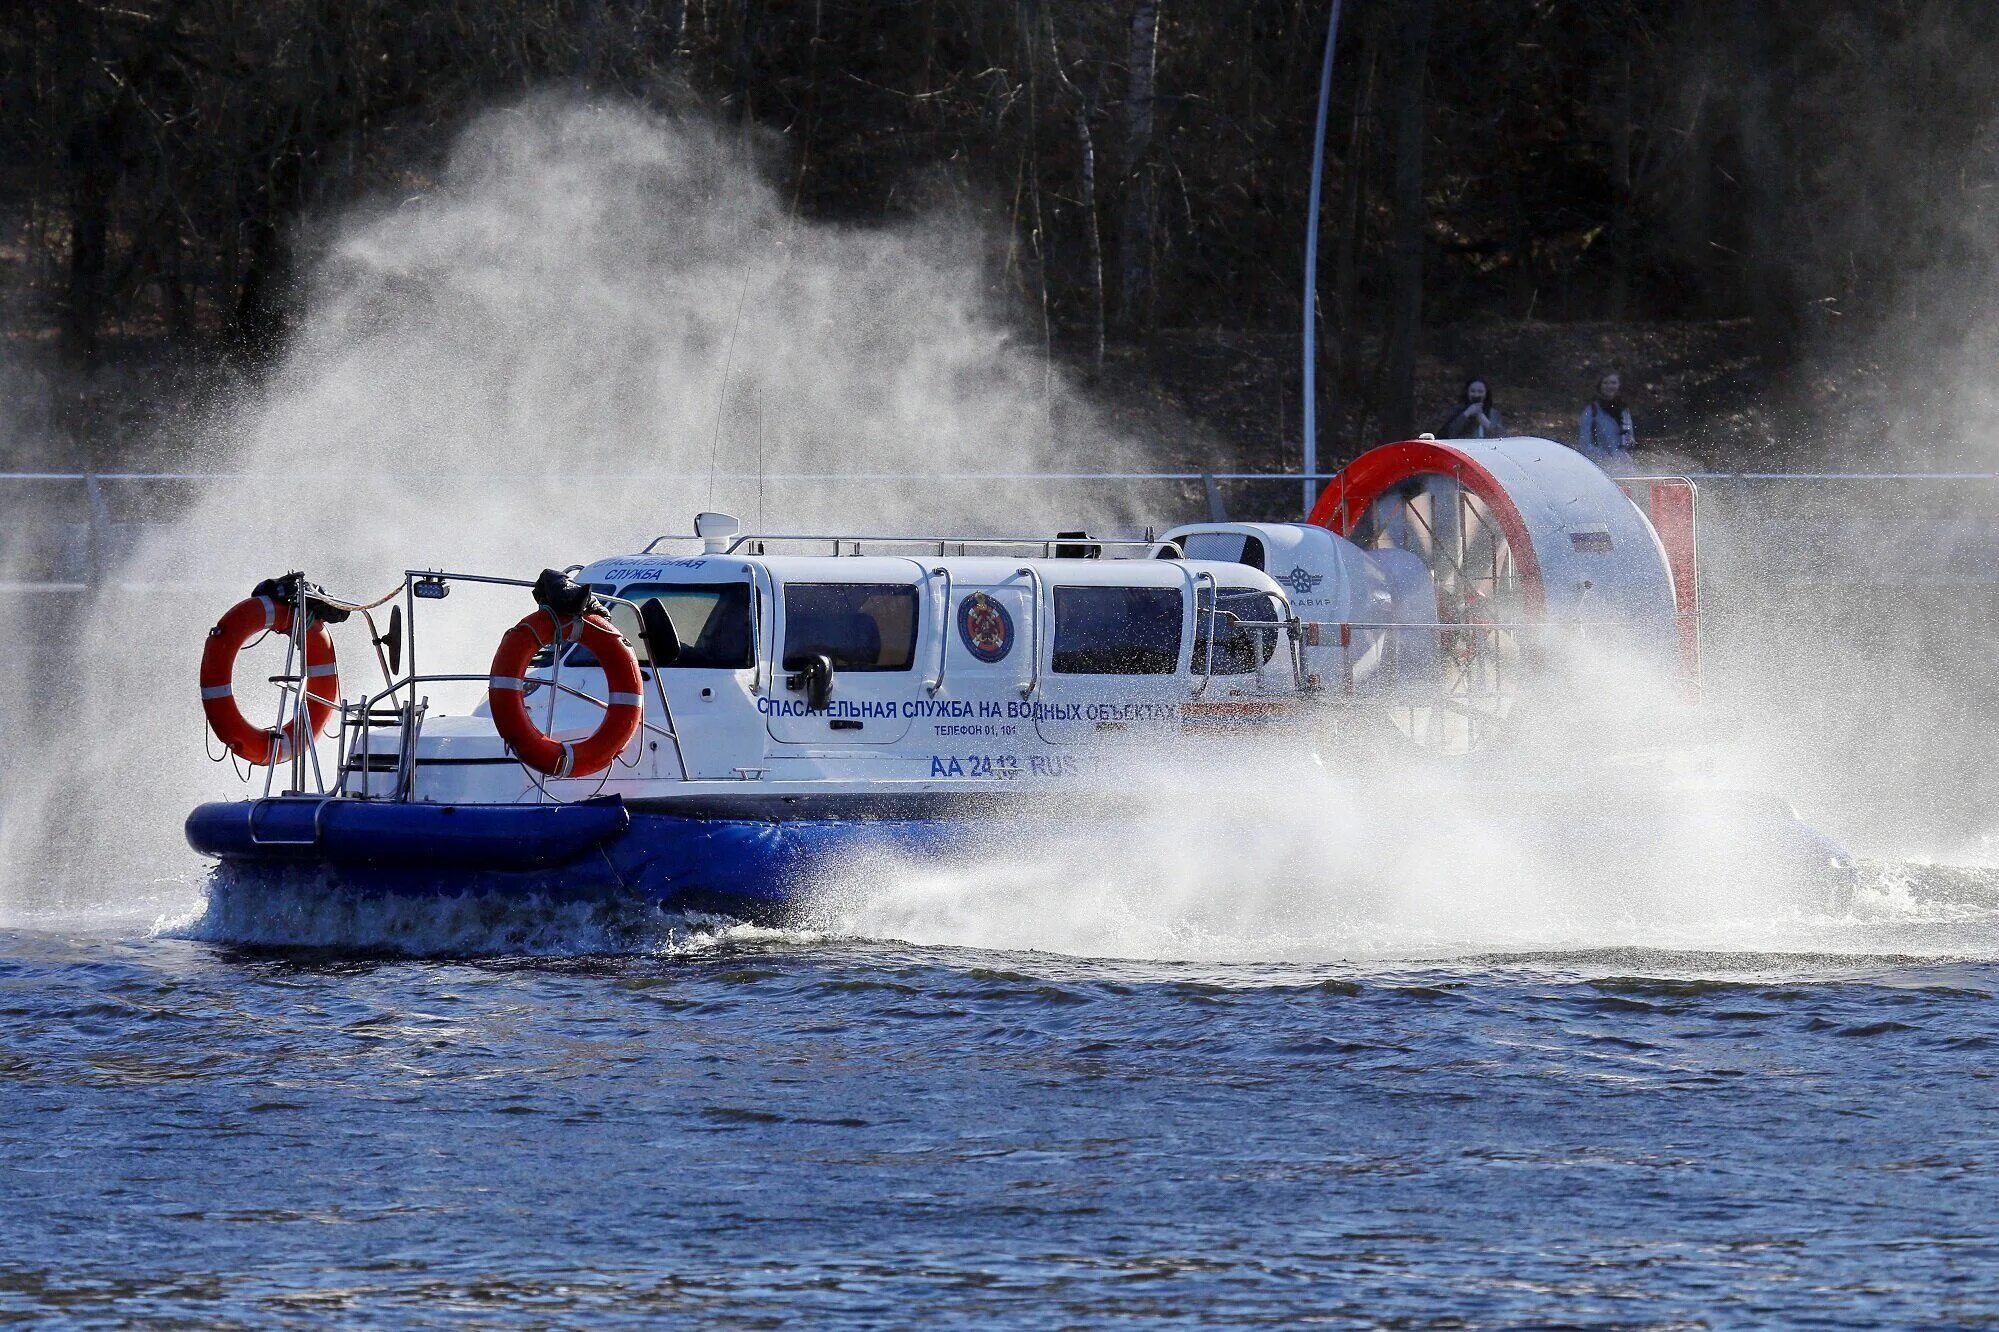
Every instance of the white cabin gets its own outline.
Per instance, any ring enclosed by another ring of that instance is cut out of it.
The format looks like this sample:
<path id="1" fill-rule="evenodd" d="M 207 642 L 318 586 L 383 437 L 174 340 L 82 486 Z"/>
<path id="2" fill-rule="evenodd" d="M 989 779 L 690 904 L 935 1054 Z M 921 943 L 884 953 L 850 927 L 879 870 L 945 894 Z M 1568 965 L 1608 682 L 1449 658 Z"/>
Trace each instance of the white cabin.
<path id="1" fill-rule="evenodd" d="M 641 656 L 644 726 L 611 769 L 582 779 L 539 779 L 512 758 L 482 705 L 468 716 L 405 718 L 398 734 L 415 734 L 412 772 L 398 740 L 375 729 L 347 749 L 342 791 L 373 796 L 380 784 L 416 801 L 475 803 L 605 794 L 664 799 L 713 793 L 914 790 L 1092 779 L 1104 749 L 1156 749 L 1170 737 L 1272 722 L 1305 706 L 1373 707 L 1427 748 L 1468 751 L 1508 724 L 1519 679 L 1558 661 L 1561 635 L 1585 635 L 1662 669 L 1694 663 L 1695 605 L 1647 516 L 1594 464 L 1550 441 L 1525 439 L 1456 444 L 1414 440 L 1365 454 L 1324 495 L 1311 523 L 1200 523 L 1174 528 L 1157 540 L 748 536 L 726 514 L 699 515 L 691 554 L 647 550 L 574 568 Z M 578 643 L 538 660 L 526 679 L 529 710 L 542 732 L 567 742 L 592 732 L 600 715 L 605 677 Z M 680 646 L 672 662 L 646 661 L 640 609 L 662 607 Z M 453 575 L 412 571 L 407 577 L 441 597 Z M 1691 529 L 1681 562 L 1692 578 Z"/>
<path id="2" fill-rule="evenodd" d="M 689 556 L 649 553 L 598 560 L 573 575 L 598 593 L 641 661 L 648 728 L 608 774 L 541 784 L 566 798 L 597 789 L 632 797 L 763 784 L 957 784 L 1074 779 L 1101 742 L 1143 741 L 1268 717 L 1309 690 L 1290 596 L 1273 577 L 1239 562 L 1185 558 L 1083 558 L 951 553 L 800 555 L 756 553 L 770 538 Z M 538 794 L 524 769 L 509 759 L 481 704 L 471 717 L 429 717 L 421 726 L 412 796 L 420 801 L 516 801 Z M 542 679 L 601 696 L 604 677 L 579 643 L 540 659 L 530 677 L 529 710 L 544 731 L 561 736 L 584 735 L 600 715 L 586 699 L 533 687 Z M 665 608 L 681 645 L 677 660 L 658 668 L 646 657 L 637 608 L 651 600 Z M 378 742 L 371 759 L 356 754 L 349 767 L 393 768 Z M 1178 555 L 1177 548 L 1154 543 L 1138 553 Z"/>

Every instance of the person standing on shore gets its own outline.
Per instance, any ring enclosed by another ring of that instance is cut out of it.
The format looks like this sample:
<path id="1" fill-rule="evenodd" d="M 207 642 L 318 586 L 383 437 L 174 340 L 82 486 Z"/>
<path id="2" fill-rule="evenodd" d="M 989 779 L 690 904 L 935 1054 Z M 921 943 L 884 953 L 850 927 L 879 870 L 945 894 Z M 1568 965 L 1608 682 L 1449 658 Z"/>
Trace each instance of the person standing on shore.
<path id="1" fill-rule="evenodd" d="M 1598 382 L 1596 396 L 1583 409 L 1580 420 L 1578 450 L 1600 466 L 1609 469 L 1629 467 L 1632 462 L 1630 451 L 1636 444 L 1631 415 L 1621 396 L 1621 375 L 1613 371 L 1603 375 Z"/>
<path id="2" fill-rule="evenodd" d="M 1460 404 L 1437 433 L 1439 439 L 1484 439 L 1505 437 L 1503 418 L 1492 396 L 1489 385 L 1483 377 L 1470 379 L 1465 385 Z"/>

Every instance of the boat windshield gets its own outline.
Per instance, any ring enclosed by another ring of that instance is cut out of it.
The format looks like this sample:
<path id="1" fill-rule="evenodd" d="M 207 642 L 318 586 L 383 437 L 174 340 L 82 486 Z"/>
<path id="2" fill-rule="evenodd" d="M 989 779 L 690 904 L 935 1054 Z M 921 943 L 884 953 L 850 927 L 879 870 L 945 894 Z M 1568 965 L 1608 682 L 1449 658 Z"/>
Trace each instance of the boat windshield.
<path id="1" fill-rule="evenodd" d="M 667 669 L 745 669 L 753 664 L 749 585 L 745 583 L 634 584 L 618 590 L 616 595 L 636 605 L 654 599 L 663 605 L 681 643 L 680 655 Z M 634 610 L 622 604 L 613 604 L 609 618 L 632 647 L 642 667 L 652 665 Z M 597 658 L 580 643 L 573 646 L 564 660 L 565 668 L 598 667 Z M 546 648 L 533 663 L 545 667 L 550 659 Z"/>
<path id="2" fill-rule="evenodd" d="M 1183 542 L 1184 556 L 1188 559 L 1242 564 L 1260 571 L 1267 566 L 1263 542 L 1250 534 L 1227 532 L 1196 532 L 1188 535 Z"/>
<path id="3" fill-rule="evenodd" d="M 661 603 L 674 627 L 680 643 L 680 654 L 668 669 L 744 669 L 753 665 L 749 584 L 745 583 L 701 583 L 697 584 L 644 584 L 625 587 L 618 595 L 636 605 L 653 599 Z M 613 622 L 635 649 L 642 664 L 651 664 L 640 634 L 636 614 L 627 606 L 615 605 L 610 609 Z"/>

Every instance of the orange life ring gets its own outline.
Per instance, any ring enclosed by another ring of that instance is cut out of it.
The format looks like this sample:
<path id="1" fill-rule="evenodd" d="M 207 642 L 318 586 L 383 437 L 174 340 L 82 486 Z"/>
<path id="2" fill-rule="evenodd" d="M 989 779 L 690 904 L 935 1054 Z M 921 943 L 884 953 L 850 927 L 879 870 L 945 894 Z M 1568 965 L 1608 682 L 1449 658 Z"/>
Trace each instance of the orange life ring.
<path id="1" fill-rule="evenodd" d="M 319 735 L 338 703 L 339 683 L 334 644 L 326 625 L 317 618 L 309 619 L 304 637 L 305 650 L 303 708 L 282 730 L 255 726 L 244 717 L 233 696 L 233 670 L 238 653 L 252 639 L 266 632 L 289 635 L 293 628 L 294 607 L 268 595 L 254 595 L 234 605 L 209 632 L 202 654 L 199 676 L 203 711 L 216 736 L 237 756 L 259 767 L 286 761 Z"/>
<path id="2" fill-rule="evenodd" d="M 564 619 L 545 609 L 533 612 L 507 631 L 500 641 L 491 665 L 488 697 L 490 714 L 500 735 L 520 762 L 537 771 L 560 778 L 590 776 L 608 767 L 638 733 L 642 718 L 641 676 L 636 655 L 610 621 L 598 613 Z M 560 742 L 543 733 L 530 718 L 526 702 L 526 673 L 536 653 L 555 641 L 580 642 L 596 657 L 606 675 L 608 706 L 596 730 L 580 741 Z"/>

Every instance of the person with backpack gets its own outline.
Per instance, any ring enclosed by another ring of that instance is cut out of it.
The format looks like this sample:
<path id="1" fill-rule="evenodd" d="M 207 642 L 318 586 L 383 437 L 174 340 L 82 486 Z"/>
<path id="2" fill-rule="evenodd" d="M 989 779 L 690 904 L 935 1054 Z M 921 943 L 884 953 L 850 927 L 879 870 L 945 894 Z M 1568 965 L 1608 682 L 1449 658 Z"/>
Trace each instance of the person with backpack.
<path id="1" fill-rule="evenodd" d="M 1578 450 L 1606 470 L 1629 468 L 1632 464 L 1631 451 L 1636 442 L 1631 415 L 1621 396 L 1621 375 L 1612 370 L 1599 379 L 1595 396 L 1583 409 L 1580 420 Z"/>

